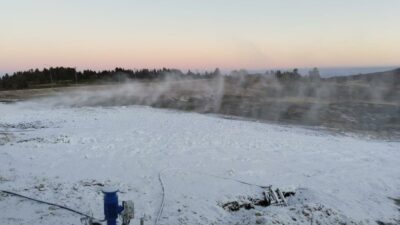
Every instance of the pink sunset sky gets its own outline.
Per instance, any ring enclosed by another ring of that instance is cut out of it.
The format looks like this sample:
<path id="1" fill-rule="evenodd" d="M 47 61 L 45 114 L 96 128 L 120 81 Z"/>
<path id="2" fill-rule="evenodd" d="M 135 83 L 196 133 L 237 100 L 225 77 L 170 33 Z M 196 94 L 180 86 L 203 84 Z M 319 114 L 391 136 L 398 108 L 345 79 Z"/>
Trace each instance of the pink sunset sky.
<path id="1" fill-rule="evenodd" d="M 253 69 L 295 67 L 335 67 L 400 65 L 400 31 L 399 27 L 400 15 L 400 1 L 395 0 L 315 1 L 310 0 L 300 1 L 283 0 L 279 1 L 229 1 L 225 0 L 217 1 L 206 0 L 202 1 L 113 1 L 89 0 L 85 1 L 71 0 L 49 1 L 22 0 L 4 2 L 0 8 L 0 71 L 8 72 L 33 68 L 40 68 L 54 66 L 69 66 L 81 69 L 108 69 L 117 67 L 136 68 L 152 68 L 169 67 L 181 69 L 208 70 L 218 67 L 225 69 L 236 69 L 240 68 Z"/>

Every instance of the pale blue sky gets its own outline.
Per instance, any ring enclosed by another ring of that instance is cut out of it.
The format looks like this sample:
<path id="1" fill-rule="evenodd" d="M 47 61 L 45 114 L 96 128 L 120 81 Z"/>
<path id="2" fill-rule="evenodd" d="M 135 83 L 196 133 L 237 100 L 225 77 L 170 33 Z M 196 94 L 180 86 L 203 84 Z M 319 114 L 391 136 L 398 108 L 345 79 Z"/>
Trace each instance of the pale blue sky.
<path id="1" fill-rule="evenodd" d="M 112 68 L 116 66 L 135 67 L 166 67 L 205 69 L 217 67 L 226 68 L 245 68 L 252 69 L 281 67 L 334 66 L 367 66 L 400 65 L 400 0 L 337 0 L 333 1 L 311 0 L 255 0 L 251 1 L 215 0 L 180 1 L 176 0 L 151 1 L 57 0 L 1 0 L 0 13 L 0 70 L 7 71 L 50 65 L 76 66 L 80 68 Z"/>

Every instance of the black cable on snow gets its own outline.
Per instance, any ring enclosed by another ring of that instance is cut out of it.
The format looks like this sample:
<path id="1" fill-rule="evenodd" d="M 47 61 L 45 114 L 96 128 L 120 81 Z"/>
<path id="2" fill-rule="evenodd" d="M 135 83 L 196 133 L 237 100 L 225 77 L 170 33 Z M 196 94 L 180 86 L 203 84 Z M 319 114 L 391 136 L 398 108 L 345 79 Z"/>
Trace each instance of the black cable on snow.
<path id="1" fill-rule="evenodd" d="M 162 191 L 162 199 L 158 213 L 155 221 L 155 225 L 158 225 L 160 219 L 164 208 L 165 200 L 165 188 L 162 178 L 162 172 L 164 171 L 160 171 L 158 175 L 159 181 L 161 185 Z"/>
<path id="2" fill-rule="evenodd" d="M 37 199 L 36 199 L 26 196 L 16 193 L 4 190 L 0 190 L 0 192 L 11 195 L 26 199 L 37 202 L 43 204 L 45 204 L 53 206 L 69 211 L 80 215 L 88 218 L 95 219 L 95 218 L 91 216 L 73 209 L 70 208 L 66 206 L 61 205 L 54 203 L 49 202 Z"/>
<path id="3" fill-rule="evenodd" d="M 271 185 L 265 186 L 266 185 L 262 185 L 251 183 L 237 179 L 233 178 L 225 177 L 211 174 L 200 172 L 194 172 L 202 175 L 203 175 L 212 177 L 220 179 L 228 180 L 237 182 L 243 184 L 251 186 L 254 186 L 262 188 L 267 188 L 271 187 Z"/>
<path id="4" fill-rule="evenodd" d="M 270 188 L 271 186 L 272 185 L 268 185 L 268 186 L 251 183 L 241 180 L 233 178 L 226 177 L 210 174 L 202 172 L 184 171 L 185 172 L 191 173 L 195 174 L 194 173 L 215 178 L 220 179 L 233 181 L 246 185 L 259 187 L 264 189 L 265 188 Z M 162 199 L 158 213 L 155 221 L 155 225 L 158 225 L 160 218 L 161 218 L 165 203 L 165 186 L 162 177 L 162 173 L 166 170 L 168 170 L 169 169 L 165 169 L 161 171 L 160 171 L 158 175 L 158 178 L 161 185 L 162 193 Z"/>

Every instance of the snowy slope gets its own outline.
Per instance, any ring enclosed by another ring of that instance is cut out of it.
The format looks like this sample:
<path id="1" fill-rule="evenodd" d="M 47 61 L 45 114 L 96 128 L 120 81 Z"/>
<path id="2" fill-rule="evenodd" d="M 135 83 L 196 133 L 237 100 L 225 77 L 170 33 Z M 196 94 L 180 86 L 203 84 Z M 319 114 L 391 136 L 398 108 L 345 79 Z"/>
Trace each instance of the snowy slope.
<path id="1" fill-rule="evenodd" d="M 119 199 L 126 200 L 131 199 L 135 201 L 137 217 L 145 216 L 147 224 L 153 224 L 161 201 L 161 190 L 158 175 L 161 170 L 166 187 L 166 203 L 160 224 L 336 224 L 344 223 L 373 224 L 378 220 L 395 223 L 395 219 L 399 219 L 399 212 L 391 198 L 400 197 L 400 143 L 366 139 L 301 128 L 224 119 L 213 116 L 162 110 L 145 107 L 50 108 L 27 103 L 14 104 L 0 104 L 0 188 L 70 206 L 80 211 L 92 213 L 97 217 L 102 217 L 102 196 L 99 190 L 103 184 L 117 185 L 121 191 Z M 80 217 L 62 210 L 0 194 L 0 224 L 80 224 Z M 226 212 L 220 204 L 249 196 L 259 196 L 262 190 L 258 187 L 245 185 L 231 180 L 221 179 L 209 175 L 216 175 L 258 184 L 297 188 L 297 194 L 291 198 L 289 207 L 257 207 L 251 210 L 242 209 L 238 212 Z M 138 224 L 137 218 L 132 224 Z"/>

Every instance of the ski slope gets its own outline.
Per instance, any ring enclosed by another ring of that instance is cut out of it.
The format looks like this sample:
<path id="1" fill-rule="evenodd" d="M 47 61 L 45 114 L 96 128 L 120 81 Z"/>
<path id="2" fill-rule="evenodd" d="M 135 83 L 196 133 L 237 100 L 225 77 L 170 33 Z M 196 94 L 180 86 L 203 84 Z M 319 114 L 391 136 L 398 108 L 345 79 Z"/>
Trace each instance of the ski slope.
<path id="1" fill-rule="evenodd" d="M 145 217 L 145 224 L 154 224 L 162 196 L 158 177 L 161 170 L 165 186 L 165 207 L 159 224 L 364 224 L 376 224 L 377 220 L 395 223 L 400 220 L 399 210 L 391 198 L 400 198 L 400 143 L 375 140 L 348 134 L 334 134 L 326 131 L 245 121 L 224 119 L 213 115 L 205 115 L 135 106 L 123 107 L 109 107 L 55 108 L 26 102 L 15 104 L 0 104 L 0 189 L 12 191 L 44 200 L 66 205 L 83 212 L 92 214 L 96 217 L 103 217 L 101 185 L 116 185 L 120 191 L 120 200 L 131 200 L 135 201 L 136 219 L 130 224 L 139 224 L 138 218 Z M 80 224 L 80 216 L 63 210 L 0 194 L 0 224 Z M 242 184 L 231 178 L 256 184 L 295 189 L 297 194 L 290 198 L 288 207 L 274 206 L 228 212 L 221 207 L 222 203 L 262 195 L 261 187 Z"/>

